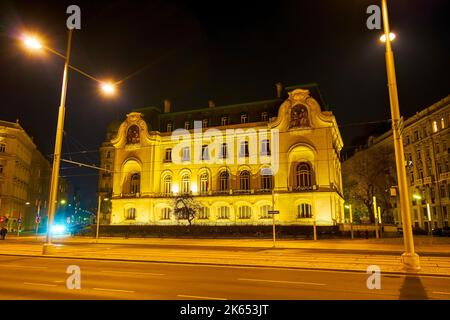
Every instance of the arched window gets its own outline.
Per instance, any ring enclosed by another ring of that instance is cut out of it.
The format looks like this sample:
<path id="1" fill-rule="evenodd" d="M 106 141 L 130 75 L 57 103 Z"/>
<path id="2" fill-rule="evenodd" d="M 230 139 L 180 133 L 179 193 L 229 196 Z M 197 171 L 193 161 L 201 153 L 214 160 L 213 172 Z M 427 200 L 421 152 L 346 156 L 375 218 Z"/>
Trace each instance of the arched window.
<path id="1" fill-rule="evenodd" d="M 273 188 L 273 176 L 271 175 L 270 175 L 265 174 L 261 175 L 261 189 L 264 190 L 272 190 Z"/>
<path id="2" fill-rule="evenodd" d="M 240 185 L 240 190 L 249 190 L 250 188 L 250 175 L 249 171 L 245 170 L 241 172 L 239 177 Z"/>
<path id="3" fill-rule="evenodd" d="M 135 194 L 140 192 L 140 173 L 135 173 L 131 175 L 130 184 L 130 192 L 131 194 Z"/>
<path id="4" fill-rule="evenodd" d="M 169 175 L 168 175 L 164 177 L 163 184 L 163 192 L 166 194 L 170 194 L 172 190 L 172 177 Z"/>
<path id="5" fill-rule="evenodd" d="M 272 206 L 268 205 L 264 205 L 260 207 L 260 218 L 262 219 L 266 219 L 270 218 L 270 214 L 269 216 L 268 211 L 272 210 Z"/>
<path id="6" fill-rule="evenodd" d="M 126 220 L 135 220 L 136 216 L 136 209 L 134 208 L 128 208 L 126 211 Z"/>
<path id="7" fill-rule="evenodd" d="M 189 193 L 190 191 L 190 178 L 189 174 L 184 174 L 182 177 L 182 185 L 181 192 L 184 193 Z"/>
<path id="8" fill-rule="evenodd" d="M 297 213 L 297 218 L 311 218 L 312 216 L 312 212 L 311 205 L 306 203 L 301 203 L 303 204 L 299 204 L 297 208 L 298 208 Z"/>
<path id="9" fill-rule="evenodd" d="M 220 173 L 219 179 L 219 183 L 220 191 L 228 191 L 229 189 L 229 175 L 228 171 L 224 171 Z"/>
<path id="10" fill-rule="evenodd" d="M 106 158 L 108 158 L 108 160 L 111 156 L 111 152 L 109 150 L 106 154 Z"/>
<path id="11" fill-rule="evenodd" d="M 297 165 L 296 172 L 296 187 L 301 188 L 307 187 L 311 187 L 312 185 L 312 171 L 310 166 L 308 163 L 302 162 Z"/>
<path id="12" fill-rule="evenodd" d="M 204 172 L 200 177 L 200 193 L 204 193 L 208 192 L 209 188 L 209 184 L 208 173 Z"/>
<path id="13" fill-rule="evenodd" d="M 170 220 L 171 210 L 170 208 L 163 208 L 161 211 L 161 220 Z"/>
<path id="14" fill-rule="evenodd" d="M 198 213 L 198 219 L 201 220 L 205 220 L 209 219 L 209 213 L 210 211 L 208 207 L 201 207 Z"/>
<path id="15" fill-rule="evenodd" d="M 127 144 L 136 144 L 140 142 L 140 131 L 138 126 L 137 125 L 133 125 L 129 127 L 127 131 L 127 136 L 126 138 Z"/>
<path id="16" fill-rule="evenodd" d="M 230 207 L 224 206 L 218 208 L 218 214 L 217 219 L 229 219 L 230 217 L 230 212 L 229 208 Z"/>
<path id="17" fill-rule="evenodd" d="M 247 206 L 242 206 L 240 207 L 239 208 L 239 219 L 250 219 L 251 217 L 251 207 Z"/>

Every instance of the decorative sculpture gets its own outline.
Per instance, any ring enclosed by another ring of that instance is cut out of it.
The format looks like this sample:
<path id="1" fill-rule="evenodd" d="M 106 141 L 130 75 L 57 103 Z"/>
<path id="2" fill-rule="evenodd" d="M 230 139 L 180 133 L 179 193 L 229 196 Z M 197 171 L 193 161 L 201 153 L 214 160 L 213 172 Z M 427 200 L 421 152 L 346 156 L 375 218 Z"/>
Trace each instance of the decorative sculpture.
<path id="1" fill-rule="evenodd" d="M 129 144 L 136 144 L 140 142 L 140 138 L 139 127 L 135 125 L 133 125 L 129 127 L 127 132 L 126 143 Z"/>

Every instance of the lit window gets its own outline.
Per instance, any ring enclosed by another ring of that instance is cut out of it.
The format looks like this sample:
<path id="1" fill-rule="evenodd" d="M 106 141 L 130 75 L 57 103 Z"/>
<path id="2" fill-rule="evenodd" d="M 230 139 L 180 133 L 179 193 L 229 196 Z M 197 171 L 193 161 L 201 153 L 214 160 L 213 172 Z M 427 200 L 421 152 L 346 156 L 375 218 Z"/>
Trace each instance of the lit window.
<path id="1" fill-rule="evenodd" d="M 203 119 L 202 122 L 202 128 L 207 128 L 208 126 L 208 119 Z"/>
<path id="2" fill-rule="evenodd" d="M 270 214 L 268 214 L 268 210 L 269 211 L 273 208 L 269 205 L 264 205 L 260 207 L 260 217 L 261 219 L 265 219 L 270 218 Z"/>
<path id="3" fill-rule="evenodd" d="M 264 156 L 269 156 L 270 154 L 270 147 L 269 140 L 267 139 L 263 139 L 261 143 L 261 155 Z"/>
<path id="4" fill-rule="evenodd" d="M 167 132 L 171 132 L 172 130 L 172 123 L 167 123 Z"/>
<path id="5" fill-rule="evenodd" d="M 139 173 L 135 173 L 131 175 L 130 184 L 130 192 L 131 194 L 135 194 L 140 192 L 140 175 Z"/>
<path id="6" fill-rule="evenodd" d="M 170 194 L 171 192 L 172 181 L 172 177 L 169 175 L 167 175 L 164 179 L 163 184 L 164 182 L 164 193 L 166 194 Z"/>
<path id="7" fill-rule="evenodd" d="M 126 210 L 126 220 L 135 220 L 136 216 L 136 209 L 134 208 L 130 208 Z"/>
<path id="8" fill-rule="evenodd" d="M 190 147 L 183 147 L 182 152 L 182 161 L 189 161 L 190 159 Z"/>
<path id="9" fill-rule="evenodd" d="M 437 121 L 433 121 L 432 127 L 433 131 L 433 132 L 437 132 L 438 130 Z"/>
<path id="10" fill-rule="evenodd" d="M 171 210 L 170 208 L 163 208 L 161 211 L 161 220 L 170 220 Z"/>
<path id="11" fill-rule="evenodd" d="M 310 165 L 307 163 L 303 162 L 303 163 L 298 164 L 296 171 L 296 185 L 298 188 L 307 187 L 311 187 L 312 185 L 312 171 Z"/>
<path id="12" fill-rule="evenodd" d="M 297 218 L 310 218 L 312 217 L 312 213 L 311 206 L 310 204 L 303 203 L 299 205 L 298 204 Z"/>
<path id="13" fill-rule="evenodd" d="M 225 126 L 228 125 L 228 117 L 226 116 L 222 116 L 221 119 L 221 126 Z"/>
<path id="14" fill-rule="evenodd" d="M 251 207 L 247 206 L 242 206 L 240 207 L 239 208 L 239 219 L 250 219 L 251 217 Z"/>
<path id="15" fill-rule="evenodd" d="M 184 128 L 187 130 L 191 129 L 190 128 L 190 124 L 189 121 L 186 121 L 184 124 Z"/>
<path id="16" fill-rule="evenodd" d="M 209 178 L 208 180 L 208 175 L 205 171 L 200 177 L 200 192 L 203 193 L 207 192 L 208 190 Z"/>
<path id="17" fill-rule="evenodd" d="M 441 129 L 444 129 L 445 127 L 445 122 L 444 118 L 441 118 Z"/>
<path id="18" fill-rule="evenodd" d="M 189 193 L 190 191 L 190 176 L 187 174 L 186 174 L 182 176 L 182 193 Z"/>
<path id="19" fill-rule="evenodd" d="M 247 114 L 242 114 L 241 117 L 241 123 L 247 123 L 248 117 L 247 119 Z"/>

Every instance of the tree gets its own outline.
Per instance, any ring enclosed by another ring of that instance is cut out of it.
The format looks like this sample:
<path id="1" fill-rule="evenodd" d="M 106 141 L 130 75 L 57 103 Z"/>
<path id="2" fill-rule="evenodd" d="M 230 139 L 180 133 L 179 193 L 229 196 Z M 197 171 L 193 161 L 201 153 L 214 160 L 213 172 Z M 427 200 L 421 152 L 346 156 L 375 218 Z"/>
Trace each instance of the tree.
<path id="1" fill-rule="evenodd" d="M 391 211 L 390 194 L 390 187 L 396 185 L 395 164 L 392 146 L 373 146 L 369 148 L 355 153 L 353 157 L 346 161 L 343 166 L 343 177 L 345 198 L 352 202 L 355 208 L 360 207 L 365 207 L 369 215 L 370 220 L 373 224 L 375 221 L 373 206 L 373 195 L 377 200 L 377 205 L 381 207 L 381 216 L 386 217 L 385 221 L 391 219 L 386 219 Z"/>
<path id="2" fill-rule="evenodd" d="M 174 214 L 177 220 L 188 220 L 189 226 L 191 226 L 192 222 L 195 218 L 200 210 L 201 204 L 196 201 L 190 194 L 182 194 L 174 197 Z"/>

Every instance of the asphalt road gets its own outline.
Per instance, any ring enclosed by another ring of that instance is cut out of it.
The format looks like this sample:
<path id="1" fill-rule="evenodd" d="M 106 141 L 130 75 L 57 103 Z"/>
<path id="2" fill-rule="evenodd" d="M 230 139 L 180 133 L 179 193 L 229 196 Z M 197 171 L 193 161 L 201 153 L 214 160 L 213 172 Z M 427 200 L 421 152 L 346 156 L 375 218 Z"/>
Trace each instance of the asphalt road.
<path id="1" fill-rule="evenodd" d="M 369 275 L 364 273 L 289 269 L 216 266 L 137 262 L 128 262 L 10 256 L 0 256 L 1 269 L 0 276 L 0 299 L 159 299 L 170 300 L 177 299 L 190 300 L 201 299 L 254 300 L 258 299 L 269 300 L 283 299 L 290 300 L 323 299 L 450 299 L 450 277 L 427 276 L 381 275 L 381 289 L 367 289 L 366 282 Z M 70 265 L 79 266 L 81 271 L 81 289 L 68 289 L 65 282 L 70 275 L 65 272 Z"/>

